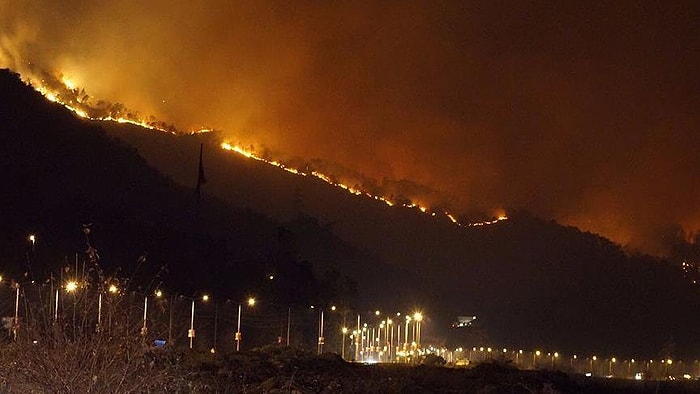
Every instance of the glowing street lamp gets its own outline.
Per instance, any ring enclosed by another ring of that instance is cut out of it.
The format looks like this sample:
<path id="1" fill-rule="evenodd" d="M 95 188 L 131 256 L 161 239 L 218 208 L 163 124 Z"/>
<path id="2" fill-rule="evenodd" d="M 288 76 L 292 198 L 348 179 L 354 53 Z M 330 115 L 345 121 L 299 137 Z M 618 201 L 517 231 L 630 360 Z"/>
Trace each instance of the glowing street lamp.
<path id="1" fill-rule="evenodd" d="M 421 312 L 415 312 L 413 316 L 414 321 L 415 319 L 416 329 L 416 343 L 418 348 L 420 348 L 421 344 L 421 324 L 423 317 Z"/>
<path id="2" fill-rule="evenodd" d="M 612 370 L 613 372 L 613 364 L 616 363 L 616 359 L 617 358 L 613 357 L 610 359 L 609 366 L 609 375 L 613 375 Z"/>
<path id="3" fill-rule="evenodd" d="M 345 344 L 346 336 L 348 332 L 348 328 L 346 327 L 342 327 L 342 331 L 341 329 L 343 336 L 341 349 L 341 356 L 344 361 L 345 359 Z"/>
<path id="4" fill-rule="evenodd" d="M 240 351 L 240 342 L 242 338 L 241 329 L 241 319 L 242 307 L 242 303 L 239 303 L 238 307 L 237 328 L 237 332 L 235 333 L 236 347 L 236 351 Z M 255 299 L 251 297 L 247 301 L 248 306 L 252 307 L 255 305 L 256 301 Z"/>
<path id="5" fill-rule="evenodd" d="M 78 287 L 78 283 L 75 281 L 70 281 L 66 283 L 65 288 L 68 293 L 72 293 L 76 291 Z"/>
<path id="6" fill-rule="evenodd" d="M 537 369 L 537 356 L 538 358 L 541 354 L 540 350 L 536 350 L 533 354 L 533 369 Z"/>
<path id="7" fill-rule="evenodd" d="M 195 310 L 195 304 L 196 298 L 192 298 L 191 307 L 191 316 L 190 327 L 188 331 L 189 344 L 189 348 L 192 349 L 193 347 L 193 340 L 195 336 L 194 322 Z M 204 300 L 205 302 L 209 300 L 209 296 L 208 295 L 204 295 L 201 297 L 203 302 Z"/>

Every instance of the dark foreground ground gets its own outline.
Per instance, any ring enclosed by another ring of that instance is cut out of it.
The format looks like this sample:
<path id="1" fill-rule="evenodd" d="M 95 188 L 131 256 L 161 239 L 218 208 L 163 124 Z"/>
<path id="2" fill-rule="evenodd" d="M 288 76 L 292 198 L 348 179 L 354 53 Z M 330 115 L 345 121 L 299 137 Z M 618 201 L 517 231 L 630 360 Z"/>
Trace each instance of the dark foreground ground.
<path id="1" fill-rule="evenodd" d="M 617 379 L 591 378 L 552 371 L 538 371 L 518 370 L 506 364 L 488 363 L 477 365 L 472 368 L 422 365 L 378 364 L 368 365 L 344 362 L 338 355 L 305 356 L 300 354 L 291 354 L 286 350 L 277 349 L 270 351 L 233 355 L 211 363 L 205 363 L 197 380 L 207 385 L 199 387 L 202 391 L 222 392 L 273 393 L 484 393 L 700 393 L 700 381 L 637 381 Z"/>
<path id="2" fill-rule="evenodd" d="M 0 387 L 0 393 L 107 392 L 194 393 L 700 393 L 700 381 L 637 381 L 616 379 L 590 378 L 553 371 L 539 371 L 519 370 L 504 363 L 483 363 L 470 368 L 433 365 L 363 364 L 345 362 L 336 354 L 313 355 L 289 348 L 273 347 L 254 351 L 222 355 L 180 353 L 152 355 L 151 360 L 123 378 L 128 382 L 146 378 L 140 385 L 112 384 L 100 386 L 96 384 L 79 385 L 80 375 L 75 376 L 74 385 L 52 386 L 40 378 L 28 383 L 29 372 L 18 376 L 18 369 L 8 365 Z M 168 359 L 167 368 L 158 368 L 162 356 Z M 63 374 L 45 379 L 66 379 L 68 374 Z M 94 380 L 109 378 L 95 375 Z M 38 367 L 36 359 L 32 365 Z"/>

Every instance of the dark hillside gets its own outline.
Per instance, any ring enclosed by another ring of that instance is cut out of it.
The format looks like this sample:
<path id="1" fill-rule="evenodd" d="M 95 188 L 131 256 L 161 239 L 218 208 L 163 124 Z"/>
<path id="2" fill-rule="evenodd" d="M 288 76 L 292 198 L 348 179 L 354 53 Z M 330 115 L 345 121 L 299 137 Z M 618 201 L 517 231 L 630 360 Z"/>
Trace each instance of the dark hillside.
<path id="1" fill-rule="evenodd" d="M 77 118 L 59 105 L 51 103 L 19 81 L 16 75 L 4 70 L 0 74 L 0 164 L 2 170 L 0 204 L 2 273 L 9 277 L 42 279 L 59 272 L 62 266 L 73 266 L 75 253 L 83 259 L 86 243 L 82 225 L 91 224 L 90 240 L 101 257 L 100 264 L 107 273 L 119 271 L 119 276 L 128 277 L 137 270 L 136 280 L 143 286 L 163 281 L 164 286 L 186 294 L 196 291 L 213 291 L 231 297 L 238 297 L 245 292 L 270 289 L 265 280 L 270 272 L 285 271 L 291 276 L 278 278 L 279 286 L 299 295 L 285 294 L 304 303 L 321 301 L 317 297 L 326 297 L 328 302 L 351 296 L 337 289 L 318 285 L 316 279 L 335 272 L 341 279 L 356 266 L 380 264 L 368 254 L 358 252 L 323 229 L 314 221 L 302 230 L 283 225 L 244 208 L 231 208 L 226 203 L 204 195 L 200 204 L 193 188 L 178 185 L 148 165 L 135 149 L 108 135 L 99 124 Z M 199 140 L 192 137 L 188 142 L 193 150 L 175 157 L 196 175 Z M 309 244 L 318 242 L 321 237 L 325 254 L 306 252 Z M 28 234 L 37 234 L 37 245 L 32 249 L 27 239 Z M 357 284 L 349 280 L 348 291 L 357 296 Z M 312 229 L 316 234 L 309 238 L 299 231 Z M 314 280 L 307 286 L 299 286 L 295 281 Z M 314 272 L 292 267 L 310 266 Z"/>
<path id="2" fill-rule="evenodd" d="M 247 207 L 284 221 L 302 213 L 337 234 L 348 243 L 393 264 L 406 272 L 414 272 L 434 286 L 424 286 L 405 279 L 409 275 L 387 276 L 382 269 L 355 270 L 357 283 L 375 291 L 378 305 L 391 298 L 410 297 L 409 304 L 421 306 L 429 313 L 430 323 L 425 325 L 424 333 L 440 341 L 462 345 L 471 340 L 530 348 L 550 348 L 577 353 L 600 352 L 654 357 L 672 347 L 676 353 L 693 353 L 700 343 L 699 319 L 687 312 L 699 308 L 698 289 L 682 277 L 679 268 L 655 257 L 628 254 L 618 245 L 602 237 L 538 218 L 521 211 L 509 212 L 510 220 L 491 226 L 459 228 L 443 218 L 433 218 L 410 209 L 391 207 L 368 198 L 355 196 L 313 178 L 295 176 L 271 166 L 220 149 L 216 133 L 198 137 L 206 142 L 205 156 L 209 181 L 204 188 L 207 192 L 240 207 Z M 197 148 L 188 137 L 151 133 L 132 126 L 110 125 L 107 130 L 134 145 L 151 164 L 182 184 L 194 185 L 197 174 L 180 160 L 171 160 Z M 447 329 L 457 315 L 479 315 L 479 326 L 475 333 Z M 318 242 L 302 243 L 301 248 L 311 255 L 323 257 L 321 237 Z M 289 227 L 304 228 L 304 220 L 290 222 Z M 341 258 L 334 261 L 338 266 L 353 267 Z M 406 296 L 393 296 L 395 291 L 405 291 L 411 289 Z M 164 150 L 175 153 L 171 155 L 159 154 Z M 301 232 L 314 234 L 307 227 Z"/>
<path id="3" fill-rule="evenodd" d="M 697 357 L 700 341 L 698 289 L 682 277 L 678 268 L 649 256 L 629 256 L 610 240 L 520 212 L 510 213 L 510 220 L 491 226 L 459 228 L 447 221 L 349 194 L 315 179 L 298 177 L 278 169 L 218 149 L 217 135 L 175 136 L 130 126 L 81 121 L 59 106 L 50 104 L 5 70 L 0 81 L 0 160 L 2 175 L 0 253 L 4 272 L 17 275 L 28 271 L 28 256 L 34 276 L 41 277 L 85 249 L 82 224 L 93 223 L 91 236 L 106 268 L 132 272 L 140 255 L 148 255 L 138 274 L 151 279 L 163 264 L 170 268 L 165 282 L 185 292 L 203 286 L 236 294 L 258 285 L 281 299 L 297 288 L 299 300 L 316 296 L 327 302 L 345 298 L 365 309 L 422 307 L 427 314 L 423 332 L 428 339 L 461 345 L 488 344 L 550 349 L 579 354 L 604 353 L 636 357 L 679 356 Z M 197 176 L 197 153 L 204 141 L 206 182 L 203 203 L 199 206 L 193 189 Z M 457 315 L 477 314 L 479 335 L 447 329 Z M 289 274 L 286 282 L 271 290 L 260 282 L 270 272 Z M 40 240 L 32 253 L 26 236 L 36 232 Z M 176 180 L 176 184 L 147 165 Z"/>

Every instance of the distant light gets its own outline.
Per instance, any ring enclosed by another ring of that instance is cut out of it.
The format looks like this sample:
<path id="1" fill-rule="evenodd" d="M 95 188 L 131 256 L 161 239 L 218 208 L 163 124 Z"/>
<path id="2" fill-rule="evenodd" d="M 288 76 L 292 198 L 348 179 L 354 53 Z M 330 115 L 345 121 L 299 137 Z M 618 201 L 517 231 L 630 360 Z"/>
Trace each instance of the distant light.
<path id="1" fill-rule="evenodd" d="M 540 354 L 542 353 L 538 350 L 534 353 L 538 356 L 542 355 Z"/>
<path id="2" fill-rule="evenodd" d="M 112 284 L 109 288 L 108 291 L 113 294 L 118 292 L 118 289 L 116 285 Z"/>
<path id="3" fill-rule="evenodd" d="M 375 313 L 376 316 L 379 316 L 380 315 L 380 311 L 378 310 L 376 310 Z"/>
<path id="4" fill-rule="evenodd" d="M 161 290 L 157 290 L 155 291 L 155 295 L 157 298 L 161 298 L 163 293 L 162 292 Z"/>
<path id="5" fill-rule="evenodd" d="M 37 243 L 36 242 L 36 236 L 33 234 L 32 234 L 28 236 L 28 240 L 33 244 Z"/>
<path id="6" fill-rule="evenodd" d="M 413 317 L 415 320 L 419 322 L 422 321 L 423 317 L 421 312 L 415 312 Z"/>
<path id="7" fill-rule="evenodd" d="M 209 296 L 206 294 L 202 296 L 202 300 L 206 302 L 207 301 L 209 300 Z"/>
<path id="8" fill-rule="evenodd" d="M 247 304 L 250 306 L 254 306 L 256 302 L 255 298 L 252 298 L 252 297 L 247 300 Z"/>
<path id="9" fill-rule="evenodd" d="M 75 291 L 78 287 L 78 286 L 77 282 L 73 281 L 68 281 L 70 282 L 67 282 L 65 287 L 67 292 L 71 292 Z"/>
<path id="10" fill-rule="evenodd" d="M 337 309 L 335 305 L 334 304 L 331 308 L 332 311 L 335 311 Z"/>
<path id="11" fill-rule="evenodd" d="M 274 275 L 269 275 L 269 278 L 268 276 L 269 280 L 273 280 L 274 279 Z"/>

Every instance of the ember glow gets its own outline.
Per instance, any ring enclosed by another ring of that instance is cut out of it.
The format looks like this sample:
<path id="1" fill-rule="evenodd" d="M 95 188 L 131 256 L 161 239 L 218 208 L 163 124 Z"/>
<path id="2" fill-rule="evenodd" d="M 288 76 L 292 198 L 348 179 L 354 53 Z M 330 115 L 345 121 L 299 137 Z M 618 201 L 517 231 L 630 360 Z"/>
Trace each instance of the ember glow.
<path id="1" fill-rule="evenodd" d="M 397 202 L 391 200 L 386 197 L 374 195 L 368 192 L 357 189 L 338 182 L 334 181 L 332 177 L 313 170 L 308 174 L 294 168 L 289 167 L 280 162 L 266 159 L 258 155 L 254 152 L 243 148 L 237 145 L 233 145 L 225 141 L 220 146 L 225 150 L 235 152 L 248 158 L 263 162 L 280 168 L 295 175 L 304 176 L 313 176 L 335 187 L 341 188 L 354 195 L 361 196 L 365 196 L 381 202 L 391 207 L 396 206 Z M 403 203 L 398 205 L 405 208 L 416 209 L 421 212 L 432 216 L 443 215 L 455 224 L 461 227 L 464 226 L 470 227 L 477 226 L 491 225 L 509 219 L 503 210 L 494 220 L 474 222 L 464 224 L 459 222 L 452 213 L 446 212 L 439 213 L 431 211 L 428 207 L 413 203 Z"/>
<path id="2" fill-rule="evenodd" d="M 612 2 L 594 5 L 587 2 L 518 2 L 506 5 L 488 1 L 405 2 L 295 3 L 273 1 L 234 3 L 215 0 L 202 4 L 190 2 L 53 2 L 0 0 L 0 67 L 8 67 L 40 87 L 41 70 L 61 70 L 60 86 L 48 86 L 47 95 L 88 118 L 132 122 L 170 132 L 172 123 L 190 131 L 210 126 L 241 147 L 252 146 L 290 173 L 304 167 L 288 163 L 312 162 L 316 173 L 308 173 L 355 194 L 370 194 L 388 204 L 411 206 L 437 216 L 447 215 L 453 222 L 471 212 L 491 212 L 496 208 L 521 209 L 605 236 L 632 248 L 662 254 L 678 239 L 696 242 L 700 228 L 700 158 L 699 107 L 700 31 L 698 2 Z M 125 103 L 141 112 L 130 111 L 121 105 L 91 100 L 93 111 L 87 109 L 78 86 L 112 103 Z M 373 180 L 378 192 L 363 179 Z M 76 92 L 72 102 L 65 93 Z"/>
<path id="3" fill-rule="evenodd" d="M 47 86 L 52 85 L 56 86 L 55 81 L 48 85 L 45 78 L 40 81 L 25 80 L 25 82 L 32 86 L 49 100 L 60 104 L 82 118 L 99 121 L 111 121 L 119 123 L 126 123 L 161 132 L 175 133 L 178 131 L 172 126 L 167 128 L 157 126 L 163 122 L 147 121 L 138 117 L 137 113 L 129 113 L 128 117 L 120 116 L 120 114 L 111 114 L 102 117 L 89 115 L 100 110 L 94 107 L 90 98 L 83 89 L 76 87 L 74 83 L 64 77 L 56 80 L 61 84 L 60 89 L 52 90 Z M 286 165 L 281 161 L 266 159 L 252 151 L 225 141 L 220 144 L 222 149 L 234 152 L 247 158 L 256 160 L 279 168 L 292 174 L 305 177 L 310 175 L 327 183 L 332 186 L 342 189 L 354 195 L 367 197 L 384 203 L 389 206 L 397 206 L 396 202 L 386 197 L 374 195 L 369 193 L 333 180 L 333 177 L 317 171 L 312 171 L 308 174 L 295 168 Z M 494 220 L 473 222 L 464 224 L 459 222 L 454 215 L 448 212 L 439 213 L 431 211 L 428 207 L 412 202 L 397 205 L 407 208 L 411 208 L 432 216 L 443 215 L 458 226 L 481 226 L 494 224 L 508 219 L 505 213 L 499 213 Z M 190 133 L 199 133 L 210 132 L 210 129 L 201 129 Z"/>

